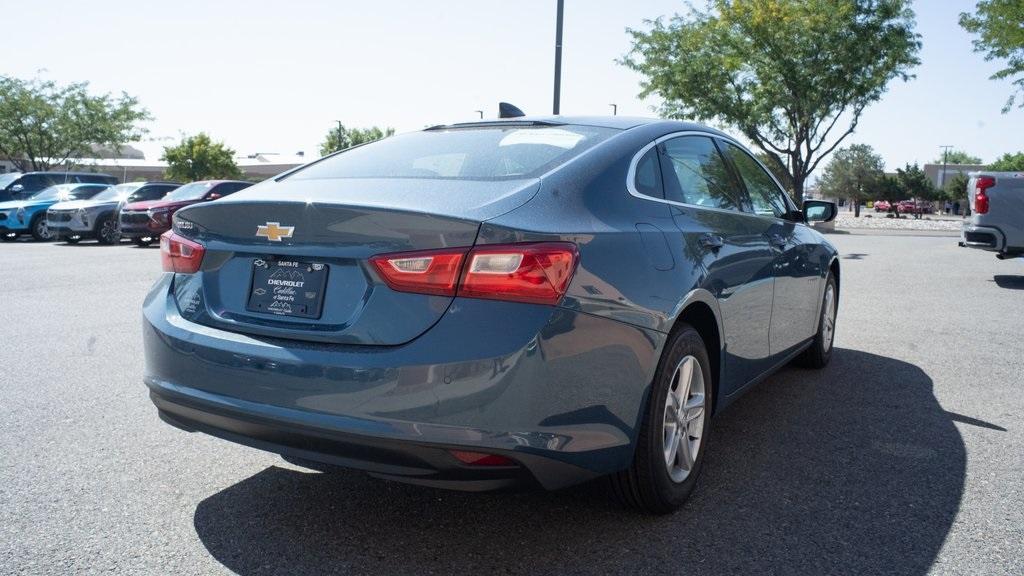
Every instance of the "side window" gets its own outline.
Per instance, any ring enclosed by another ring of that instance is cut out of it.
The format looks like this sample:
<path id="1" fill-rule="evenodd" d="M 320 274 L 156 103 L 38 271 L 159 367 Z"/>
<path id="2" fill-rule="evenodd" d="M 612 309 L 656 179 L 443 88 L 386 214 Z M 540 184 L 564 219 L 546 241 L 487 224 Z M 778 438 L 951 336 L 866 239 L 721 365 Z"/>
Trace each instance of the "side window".
<path id="1" fill-rule="evenodd" d="M 747 153 L 738 147 L 728 142 L 723 142 L 724 149 L 736 168 L 746 187 L 754 212 L 759 215 L 782 217 L 788 212 L 788 206 L 784 198 L 784 193 L 776 184 L 770 175 Z"/>
<path id="2" fill-rule="evenodd" d="M 246 187 L 246 184 L 238 183 L 227 183 L 219 185 L 214 190 L 223 197 L 234 193 Z"/>
<path id="3" fill-rule="evenodd" d="M 54 184 L 63 183 L 62 179 L 59 181 L 53 181 L 48 176 L 39 174 L 38 174 L 24 176 L 18 183 L 23 186 L 22 194 L 32 193 L 37 192 Z"/>
<path id="4" fill-rule="evenodd" d="M 634 187 L 637 192 L 644 195 L 659 198 L 664 198 L 664 192 L 657 148 L 658 147 L 654 146 L 644 154 L 638 162 L 636 168 L 634 180 Z"/>
<path id="5" fill-rule="evenodd" d="M 698 206 L 734 210 L 740 210 L 741 198 L 736 183 L 723 158 L 710 138 L 701 136 L 683 136 L 663 142 L 662 168 L 666 199 Z"/>

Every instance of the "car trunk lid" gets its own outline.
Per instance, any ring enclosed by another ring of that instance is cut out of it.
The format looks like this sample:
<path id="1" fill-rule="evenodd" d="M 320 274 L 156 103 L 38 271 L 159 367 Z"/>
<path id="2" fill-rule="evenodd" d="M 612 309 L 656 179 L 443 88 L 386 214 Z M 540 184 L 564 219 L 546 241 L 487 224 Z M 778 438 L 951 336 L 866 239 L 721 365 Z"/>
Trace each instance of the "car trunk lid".
<path id="1" fill-rule="evenodd" d="M 367 260 L 377 254 L 473 246 L 480 223 L 529 201 L 538 187 L 537 181 L 382 180 L 286 180 L 258 186 L 219 201 L 187 207 L 176 213 L 176 230 L 206 247 L 201 272 L 176 275 L 175 290 L 181 315 L 195 322 L 229 330 L 275 337 L 365 345 L 396 345 L 408 342 L 431 327 L 447 309 L 452 297 L 398 292 L 388 288 Z"/>

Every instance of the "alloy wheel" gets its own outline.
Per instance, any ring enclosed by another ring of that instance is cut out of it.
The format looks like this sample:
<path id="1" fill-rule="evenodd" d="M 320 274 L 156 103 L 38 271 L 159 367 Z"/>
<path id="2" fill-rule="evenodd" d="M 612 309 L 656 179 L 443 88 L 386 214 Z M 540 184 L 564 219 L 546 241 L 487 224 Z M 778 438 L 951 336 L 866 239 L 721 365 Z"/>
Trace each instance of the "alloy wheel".
<path id="1" fill-rule="evenodd" d="M 38 218 L 38 219 L 35 225 L 34 235 L 38 238 L 42 240 L 49 240 L 52 238 L 47 222 L 45 218 Z"/>
<path id="2" fill-rule="evenodd" d="M 833 283 L 828 283 L 826 290 L 823 309 L 822 328 L 822 339 L 823 351 L 827 353 L 832 347 L 836 317 L 836 308 L 835 289 Z"/>
<path id="3" fill-rule="evenodd" d="M 110 244 L 116 243 L 120 238 L 120 233 L 117 227 L 117 223 L 112 220 L 108 220 L 103 223 L 100 233 L 104 242 Z"/>
<path id="4" fill-rule="evenodd" d="M 677 483 L 683 482 L 690 475 L 698 456 L 704 427 L 705 409 L 705 383 L 702 369 L 698 360 L 693 356 L 688 355 L 681 360 L 674 371 L 673 378 L 664 402 L 663 447 L 664 459 L 670 478 Z"/>

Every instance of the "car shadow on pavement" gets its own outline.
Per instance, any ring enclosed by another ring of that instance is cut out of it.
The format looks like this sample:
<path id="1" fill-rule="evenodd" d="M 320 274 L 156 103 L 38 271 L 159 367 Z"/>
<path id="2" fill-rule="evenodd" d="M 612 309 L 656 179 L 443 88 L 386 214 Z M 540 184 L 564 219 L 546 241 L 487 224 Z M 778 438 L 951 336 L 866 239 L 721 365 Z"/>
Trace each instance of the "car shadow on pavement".
<path id="1" fill-rule="evenodd" d="M 607 500 L 598 482 L 558 493 L 530 492 L 475 494 L 440 491 L 376 480 L 355 472 L 320 474 L 272 466 L 201 501 L 195 511 L 194 526 L 206 549 L 222 564 L 238 574 L 382 573 L 487 573 L 564 574 L 581 573 L 842 574 L 865 573 L 925 574 L 933 563 L 956 516 L 965 481 L 966 450 L 955 425 L 933 395 L 931 379 L 918 367 L 898 360 L 849 349 L 836 349 L 832 364 L 823 371 L 787 369 L 756 388 L 714 420 L 703 476 L 688 504 L 674 516 L 650 517 L 626 510 Z"/>
<path id="2" fill-rule="evenodd" d="M 1001 288 L 1019 290 L 1024 290 L 1024 276 L 1006 275 L 994 275 L 993 278 L 994 282 Z"/>

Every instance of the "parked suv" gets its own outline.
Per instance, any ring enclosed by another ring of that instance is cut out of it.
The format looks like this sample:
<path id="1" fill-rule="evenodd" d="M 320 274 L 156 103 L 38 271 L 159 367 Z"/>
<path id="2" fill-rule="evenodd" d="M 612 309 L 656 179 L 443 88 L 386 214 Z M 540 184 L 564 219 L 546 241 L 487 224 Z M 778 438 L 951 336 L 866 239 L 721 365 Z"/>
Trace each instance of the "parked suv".
<path id="1" fill-rule="evenodd" d="M 970 172 L 967 192 L 969 203 L 973 209 L 972 215 L 964 222 L 962 230 L 961 246 L 982 249 L 995 252 L 997 257 L 1001 259 L 1024 255 L 1024 172 L 985 172 Z"/>
<path id="2" fill-rule="evenodd" d="M 0 175 L 0 202 L 20 200 L 26 199 L 36 193 L 52 186 L 60 184 L 89 183 L 112 185 L 118 184 L 117 178 L 107 174 L 80 172 L 30 172 L 28 173 L 12 173 Z"/>
<path id="3" fill-rule="evenodd" d="M 178 209 L 196 203 L 214 200 L 228 195 L 253 185 L 249 182 L 239 181 L 208 180 L 190 183 L 181 187 L 159 200 L 136 201 L 121 207 L 119 224 L 122 236 L 132 239 L 134 243 L 140 246 L 147 246 L 155 241 L 164 232 L 170 229 L 172 216 Z"/>
<path id="4" fill-rule="evenodd" d="M 44 189 L 25 200 L 0 203 L 0 240 L 7 241 L 15 240 L 19 235 L 30 234 L 36 241 L 44 241 L 52 239 L 46 218 L 47 208 L 60 202 L 87 199 L 109 188 L 107 184 L 60 184 Z"/>
<path id="5" fill-rule="evenodd" d="M 48 228 L 57 239 L 70 243 L 76 243 L 83 239 L 94 238 L 104 244 L 113 244 L 120 240 L 117 212 L 122 205 L 144 198 L 159 198 L 182 185 L 175 182 L 137 182 L 118 185 L 88 200 L 79 200 L 58 203 L 47 210 Z"/>

